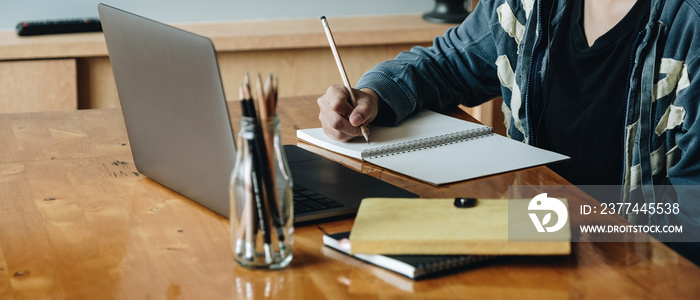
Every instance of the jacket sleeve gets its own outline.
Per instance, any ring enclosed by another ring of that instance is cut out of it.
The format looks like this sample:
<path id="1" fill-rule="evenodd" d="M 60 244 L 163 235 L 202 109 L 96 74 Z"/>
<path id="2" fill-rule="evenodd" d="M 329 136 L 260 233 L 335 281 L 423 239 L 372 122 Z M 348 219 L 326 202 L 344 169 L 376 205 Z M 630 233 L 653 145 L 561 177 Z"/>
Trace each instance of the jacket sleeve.
<path id="1" fill-rule="evenodd" d="M 696 263 L 700 263 L 700 49 L 700 42 L 695 38 L 700 30 L 700 22 L 695 19 L 676 19 L 666 44 L 666 53 L 658 65 L 659 73 L 655 86 L 657 109 L 652 135 L 663 139 L 664 143 L 654 150 L 651 155 L 652 169 L 655 185 L 655 203 L 651 203 L 647 198 L 647 204 L 663 206 L 663 212 L 651 215 L 651 224 L 666 226 L 682 226 L 681 231 L 662 234 L 661 241 L 681 242 L 673 248 L 683 253 L 695 253 Z M 674 34 L 679 31 L 683 34 Z"/>
<path id="2" fill-rule="evenodd" d="M 415 47 L 408 51 L 400 53 L 396 58 L 379 64 L 364 74 L 357 84 L 357 88 L 370 88 L 377 92 L 390 111 L 379 116 L 377 121 L 386 124 L 395 124 L 413 112 L 425 108 L 437 111 L 460 104 L 475 106 L 500 95 L 501 91 L 495 63 L 497 58 L 496 40 L 504 34 L 498 23 L 497 7 L 505 1 L 481 0 L 476 8 L 461 25 L 450 29 L 442 36 L 435 38 L 431 47 Z"/>
<path id="3" fill-rule="evenodd" d="M 667 174 L 666 183 L 674 188 L 656 188 L 657 192 L 661 190 L 661 199 L 655 199 L 666 207 L 677 208 L 669 213 L 659 214 L 655 223 L 662 225 L 680 225 L 684 227 L 682 233 L 674 235 L 673 240 L 679 242 L 696 242 L 685 245 L 694 247 L 696 251 L 700 251 L 700 226 L 700 67 L 700 57 L 692 60 L 685 60 L 682 65 L 678 83 L 676 89 L 676 97 L 666 111 L 654 130 L 656 134 L 666 131 L 666 148 L 662 156 L 666 162 Z"/>

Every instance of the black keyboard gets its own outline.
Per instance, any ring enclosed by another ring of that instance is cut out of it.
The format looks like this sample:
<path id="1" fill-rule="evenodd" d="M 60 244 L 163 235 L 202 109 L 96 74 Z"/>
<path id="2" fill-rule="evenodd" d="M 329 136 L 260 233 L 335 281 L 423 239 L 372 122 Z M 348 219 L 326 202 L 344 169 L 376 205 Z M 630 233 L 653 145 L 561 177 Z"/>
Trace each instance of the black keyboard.
<path id="1" fill-rule="evenodd" d="M 312 212 L 326 209 L 333 208 L 342 207 L 343 204 L 333 200 L 318 193 L 295 184 L 294 189 L 294 212 L 295 214 Z"/>

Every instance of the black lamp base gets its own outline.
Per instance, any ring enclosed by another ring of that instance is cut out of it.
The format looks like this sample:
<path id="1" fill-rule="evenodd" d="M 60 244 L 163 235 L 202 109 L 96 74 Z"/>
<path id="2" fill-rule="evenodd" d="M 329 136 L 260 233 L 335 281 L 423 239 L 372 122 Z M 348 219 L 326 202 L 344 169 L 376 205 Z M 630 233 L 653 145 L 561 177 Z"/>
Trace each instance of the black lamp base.
<path id="1" fill-rule="evenodd" d="M 465 8 L 465 0 L 435 0 L 435 6 L 433 10 L 422 15 L 424 20 L 431 22 L 438 23 L 461 23 L 468 16 L 469 12 Z"/>

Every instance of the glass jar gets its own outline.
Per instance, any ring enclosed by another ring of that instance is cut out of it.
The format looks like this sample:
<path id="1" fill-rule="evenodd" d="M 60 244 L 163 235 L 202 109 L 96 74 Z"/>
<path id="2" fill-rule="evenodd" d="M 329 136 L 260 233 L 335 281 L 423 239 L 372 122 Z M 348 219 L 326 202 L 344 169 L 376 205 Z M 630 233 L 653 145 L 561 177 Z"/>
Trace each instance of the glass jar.
<path id="1" fill-rule="evenodd" d="M 235 261 L 242 266 L 250 268 L 277 269 L 286 267 L 292 261 L 293 239 L 293 195 L 291 174 L 283 151 L 279 129 L 280 123 L 276 116 L 267 123 L 259 125 L 254 118 L 242 116 L 240 120 L 240 131 L 237 138 L 237 156 L 230 183 L 230 233 L 232 250 Z"/>

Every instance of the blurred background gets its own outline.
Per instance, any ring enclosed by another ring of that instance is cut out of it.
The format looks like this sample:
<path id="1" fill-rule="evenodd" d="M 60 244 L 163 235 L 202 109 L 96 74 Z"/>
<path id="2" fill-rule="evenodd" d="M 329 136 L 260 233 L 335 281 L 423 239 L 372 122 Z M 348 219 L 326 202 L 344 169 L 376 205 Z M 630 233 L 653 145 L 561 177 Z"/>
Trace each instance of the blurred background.
<path id="1" fill-rule="evenodd" d="M 108 4 L 167 23 L 269 19 L 292 19 L 318 17 L 322 15 L 331 16 L 346 16 L 369 15 L 423 13 L 431 10 L 435 4 L 433 0 L 356 0 L 350 1 L 330 0 L 170 0 L 32 0 L 0 0 L 0 30 L 13 30 L 18 21 L 27 21 L 53 19 L 97 17 L 97 4 L 101 2 Z"/>

